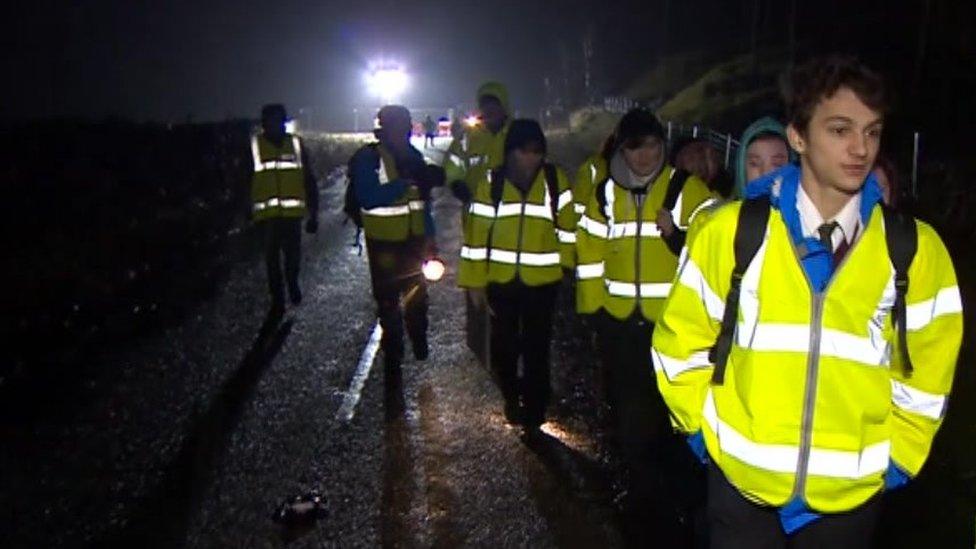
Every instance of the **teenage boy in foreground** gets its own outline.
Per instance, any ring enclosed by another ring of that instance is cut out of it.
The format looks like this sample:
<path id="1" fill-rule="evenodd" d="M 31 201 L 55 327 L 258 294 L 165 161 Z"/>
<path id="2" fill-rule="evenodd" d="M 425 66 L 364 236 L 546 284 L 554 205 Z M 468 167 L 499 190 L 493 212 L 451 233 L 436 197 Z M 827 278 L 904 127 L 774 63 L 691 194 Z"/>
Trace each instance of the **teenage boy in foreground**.
<path id="1" fill-rule="evenodd" d="M 831 57 L 813 60 L 795 71 L 787 101 L 789 113 L 788 140 L 801 159 L 748 184 L 743 202 L 732 203 L 715 212 L 689 246 L 653 338 L 652 356 L 657 380 L 676 427 L 689 435 L 691 446 L 708 465 L 708 513 L 711 547 L 869 547 L 884 491 L 896 488 L 920 473 L 945 412 L 963 330 L 961 300 L 952 263 L 943 242 L 928 224 L 882 210 L 880 189 L 871 172 L 879 147 L 886 105 L 882 79 L 852 58 Z"/>

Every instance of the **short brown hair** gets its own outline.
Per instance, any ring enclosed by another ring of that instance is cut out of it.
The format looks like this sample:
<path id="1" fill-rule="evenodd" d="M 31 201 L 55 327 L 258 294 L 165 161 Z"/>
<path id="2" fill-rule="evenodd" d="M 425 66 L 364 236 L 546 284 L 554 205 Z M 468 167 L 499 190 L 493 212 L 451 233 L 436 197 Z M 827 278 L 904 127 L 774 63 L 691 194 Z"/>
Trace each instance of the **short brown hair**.
<path id="1" fill-rule="evenodd" d="M 888 100 L 885 83 L 882 77 L 853 56 L 835 54 L 812 59 L 794 69 L 784 89 L 784 99 L 787 109 L 789 123 L 801 132 L 805 132 L 816 106 L 823 100 L 831 98 L 840 88 L 845 87 L 853 91 L 861 101 L 871 109 L 884 115 L 888 109 Z"/>

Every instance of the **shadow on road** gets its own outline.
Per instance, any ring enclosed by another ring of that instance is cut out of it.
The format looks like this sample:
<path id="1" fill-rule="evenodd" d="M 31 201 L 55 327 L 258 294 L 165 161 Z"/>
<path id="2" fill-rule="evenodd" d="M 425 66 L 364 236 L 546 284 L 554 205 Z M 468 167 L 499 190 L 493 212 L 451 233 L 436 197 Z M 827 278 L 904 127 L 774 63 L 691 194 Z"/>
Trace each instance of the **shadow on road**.
<path id="1" fill-rule="evenodd" d="M 384 369 L 384 408 L 385 420 L 383 473 L 381 511 L 381 542 L 383 547 L 392 547 L 413 546 L 413 522 L 410 516 L 413 495 L 416 491 L 414 476 L 414 457 L 410 442 L 409 426 L 407 422 L 402 369 Z"/>
<path id="2" fill-rule="evenodd" d="M 536 463 L 528 463 L 527 476 L 530 480 L 530 490 L 539 512 L 549 524 L 549 531 L 555 535 L 556 545 L 562 547 L 597 547 L 620 546 L 621 542 L 618 535 L 611 526 L 614 522 L 611 509 L 605 503 L 610 501 L 609 480 L 599 464 L 578 451 L 566 445 L 557 438 L 540 431 L 523 435 L 523 442 L 540 460 Z"/>
<path id="3" fill-rule="evenodd" d="M 129 546 L 176 547 L 184 545 L 189 522 L 206 488 L 213 480 L 215 466 L 226 449 L 229 437 L 240 420 L 245 404 L 249 401 L 259 380 L 282 347 L 292 327 L 292 318 L 282 323 L 281 315 L 269 314 L 263 323 L 255 340 L 232 377 L 227 380 L 218 391 L 206 411 L 192 422 L 192 427 L 180 451 L 165 469 L 165 474 L 156 491 L 148 495 L 137 507 L 123 530 L 109 535 L 94 546 Z"/>

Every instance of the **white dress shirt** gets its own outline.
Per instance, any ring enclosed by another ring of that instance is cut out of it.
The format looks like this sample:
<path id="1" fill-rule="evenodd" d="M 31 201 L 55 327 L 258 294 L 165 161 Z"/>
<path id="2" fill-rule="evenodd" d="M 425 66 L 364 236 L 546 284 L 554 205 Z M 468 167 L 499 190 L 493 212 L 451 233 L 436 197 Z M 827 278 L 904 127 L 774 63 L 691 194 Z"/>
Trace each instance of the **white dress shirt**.
<path id="1" fill-rule="evenodd" d="M 800 185 L 798 190 L 797 207 L 804 237 L 820 240 L 818 228 L 825 223 L 837 221 L 839 230 L 835 229 L 832 234 L 832 251 L 836 250 L 842 241 L 846 240 L 849 245 L 853 244 L 853 238 L 862 232 L 860 212 L 861 197 L 860 193 L 855 194 L 832 219 L 824 220 L 819 211 Z"/>

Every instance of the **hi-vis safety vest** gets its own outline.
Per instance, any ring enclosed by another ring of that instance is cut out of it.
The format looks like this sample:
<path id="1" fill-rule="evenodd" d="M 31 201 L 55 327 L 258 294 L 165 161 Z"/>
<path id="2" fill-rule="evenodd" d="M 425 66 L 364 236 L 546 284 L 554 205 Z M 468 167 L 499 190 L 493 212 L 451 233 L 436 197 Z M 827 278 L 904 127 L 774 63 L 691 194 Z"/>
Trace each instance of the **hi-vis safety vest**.
<path id="1" fill-rule="evenodd" d="M 291 218 L 303 218 L 306 213 L 305 178 L 300 141 L 297 136 L 286 134 L 280 146 L 276 146 L 263 135 L 252 136 L 251 145 L 254 167 L 251 190 L 253 215 L 255 221 L 278 217 Z"/>
<path id="2" fill-rule="evenodd" d="M 585 212 L 594 188 L 597 184 L 607 178 L 607 163 L 600 153 L 590 156 L 578 169 L 574 189 L 575 209 L 578 216 L 582 216 Z"/>
<path id="3" fill-rule="evenodd" d="M 527 286 L 536 286 L 561 281 L 563 268 L 571 269 L 573 265 L 573 247 L 575 242 L 573 201 L 572 192 L 564 173 L 556 168 L 559 195 L 551 196 L 545 180 L 544 170 L 540 169 L 528 192 L 524 194 L 508 180 L 504 180 L 501 196 L 496 208 L 491 195 L 491 184 L 488 174 L 479 184 L 469 207 L 457 281 L 461 287 L 479 288 L 491 283 L 507 283 L 517 276 Z M 501 177 L 499 170 L 488 172 Z"/>
<path id="4" fill-rule="evenodd" d="M 719 332 L 735 258 L 733 245 L 741 202 L 722 206 L 700 230 L 683 258 L 682 266 L 654 333 L 652 354 L 658 385 L 677 428 L 686 433 L 702 431 L 708 453 L 732 484 L 750 500 L 779 507 L 799 496 L 815 511 L 829 514 L 855 509 L 882 489 L 889 461 L 914 477 L 922 467 L 945 411 L 962 334 L 961 300 L 952 264 L 942 241 L 929 225 L 917 221 L 918 247 L 908 272 L 907 311 L 907 346 L 914 368 L 909 376 L 901 363 L 903 354 L 894 352 L 896 335 L 890 315 L 897 291 L 880 207 L 876 205 L 866 226 L 821 294 L 813 291 L 779 210 L 771 209 L 763 243 L 742 276 L 737 325 L 722 384 L 713 384 L 709 352 Z"/>
<path id="5" fill-rule="evenodd" d="M 668 294 L 678 265 L 677 258 L 668 248 L 656 223 L 657 213 L 664 203 L 669 181 L 677 171 L 667 165 L 650 188 L 639 212 L 633 193 L 608 179 L 596 185 L 577 227 L 577 283 L 576 296 L 578 313 L 589 314 L 604 309 L 615 318 L 623 320 L 631 316 L 638 304 L 643 318 L 656 321 L 665 298 Z M 685 229 L 690 224 L 699 208 L 711 195 L 706 185 L 697 177 L 689 176 L 672 209 L 672 216 L 678 228 Z"/>
<path id="6" fill-rule="evenodd" d="M 416 187 L 411 185 L 397 200 L 390 204 L 361 210 L 364 231 L 367 238 L 380 241 L 399 242 L 425 235 L 425 204 Z M 373 145 L 378 153 L 377 175 L 381 185 L 399 179 L 394 158 L 382 144 Z"/>
<path id="7" fill-rule="evenodd" d="M 478 184 L 487 177 L 489 170 L 501 167 L 504 161 L 504 145 L 511 122 L 507 122 L 498 133 L 494 134 L 482 125 L 467 129 L 461 137 L 454 140 L 449 147 L 447 155 L 444 163 L 445 177 L 448 183 L 458 180 L 464 181 L 472 196 L 476 193 Z"/>

